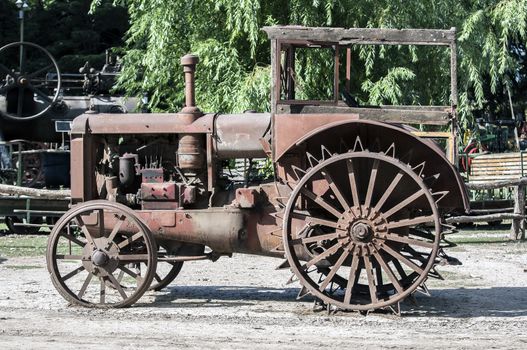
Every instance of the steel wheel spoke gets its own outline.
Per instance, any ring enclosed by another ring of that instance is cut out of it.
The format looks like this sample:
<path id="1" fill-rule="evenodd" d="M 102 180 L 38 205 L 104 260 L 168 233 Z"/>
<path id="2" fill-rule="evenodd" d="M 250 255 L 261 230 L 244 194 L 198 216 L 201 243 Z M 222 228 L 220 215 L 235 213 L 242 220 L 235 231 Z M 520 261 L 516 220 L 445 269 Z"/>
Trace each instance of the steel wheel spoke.
<path id="1" fill-rule="evenodd" d="M 342 243 L 339 242 L 324 252 L 318 255 L 302 266 L 304 270 L 306 270 L 310 267 L 324 259 L 332 255 L 337 252 L 337 250 L 341 248 L 342 244 Z"/>
<path id="2" fill-rule="evenodd" d="M 322 219 L 310 216 L 310 215 L 303 214 L 298 212 L 293 212 L 291 215 L 292 217 L 297 219 L 304 220 L 308 223 L 324 226 L 331 227 L 336 229 L 340 229 L 337 224 L 337 222 Z"/>
<path id="3" fill-rule="evenodd" d="M 340 217 L 342 213 L 335 208 L 324 200 L 321 196 L 318 196 L 307 188 L 302 188 L 301 191 L 304 195 L 319 205 L 334 216 L 338 218 L 339 217 Z"/>
<path id="4" fill-rule="evenodd" d="M 358 271 L 359 261 L 360 257 L 356 254 L 354 253 L 352 258 L 352 262 L 349 275 L 345 294 L 344 303 L 349 304 L 350 304 L 351 299 L 352 295 L 352 291 L 355 281 L 356 277 L 358 276 L 357 271 Z"/>
<path id="5" fill-rule="evenodd" d="M 20 54 L 19 60 L 20 58 L 19 64 L 20 74 L 23 74 L 24 72 L 25 65 L 26 51 L 24 50 L 24 46 L 25 45 L 21 44 L 19 50 L 19 56 Z"/>
<path id="6" fill-rule="evenodd" d="M 393 207 L 389 210 L 385 212 L 384 211 L 384 215 L 387 219 L 389 217 L 403 208 L 410 204 L 418 198 L 425 194 L 424 190 L 420 188 L 417 192 L 412 195 L 401 202 L 397 205 Z"/>
<path id="7" fill-rule="evenodd" d="M 384 233 L 380 235 L 379 234 L 379 238 L 385 239 L 391 241 L 392 241 L 409 244 L 432 249 L 435 245 L 433 242 L 429 242 L 412 238 L 411 238 L 407 236 L 402 236 L 397 234 L 391 233 Z"/>
<path id="8" fill-rule="evenodd" d="M 339 238 L 341 234 L 339 233 L 331 233 L 327 234 L 319 235 L 317 236 L 300 238 L 292 240 L 291 242 L 293 245 L 300 244 L 304 244 L 323 241 L 324 240 L 331 240 L 337 238 Z"/>
<path id="9" fill-rule="evenodd" d="M 78 294 L 77 295 L 79 299 L 83 299 L 82 298 L 89 284 L 90 283 L 93 276 L 93 274 L 89 273 L 85 280 Z"/>
<path id="10" fill-rule="evenodd" d="M 404 290 L 398 280 L 395 276 L 392 270 L 388 264 L 379 252 L 375 249 L 374 248 L 373 254 L 378 263 L 388 276 L 388 277 L 395 288 L 399 293 L 403 293 Z"/>
<path id="11" fill-rule="evenodd" d="M 376 179 L 379 165 L 379 159 L 375 159 L 373 163 L 373 166 L 371 172 L 366 196 L 365 201 L 365 207 L 370 207 L 372 197 Z"/>
<path id="12" fill-rule="evenodd" d="M 41 74 L 42 73 L 46 72 L 55 67 L 51 64 L 38 70 L 30 74 L 29 74 L 25 76 L 29 79 L 31 79 Z"/>
<path id="13" fill-rule="evenodd" d="M 401 277 L 402 280 L 408 276 L 406 272 L 399 261 L 398 260 L 394 260 L 392 261 L 394 265 L 395 266 L 397 271 Z"/>
<path id="14" fill-rule="evenodd" d="M 112 273 L 108 274 L 108 278 L 109 278 L 111 282 L 118 291 L 121 296 L 123 299 L 124 300 L 128 298 L 120 283 L 116 280 Z"/>
<path id="15" fill-rule="evenodd" d="M 142 283 L 143 279 L 140 274 L 138 274 L 130 270 L 124 266 L 119 266 L 119 270 L 120 269 L 125 273 L 129 275 L 135 279 L 138 286 Z"/>
<path id="16" fill-rule="evenodd" d="M 159 283 L 163 280 L 161 278 L 157 273 L 154 275 L 154 279 Z"/>
<path id="17" fill-rule="evenodd" d="M 135 241 L 143 236 L 143 232 L 141 231 L 139 231 L 132 236 L 127 238 L 122 242 L 117 245 L 120 248 L 118 249 L 122 249 Z"/>
<path id="18" fill-rule="evenodd" d="M 78 224 L 85 236 L 86 240 L 96 248 L 98 248 L 95 243 L 85 224 L 81 216 L 82 215 L 78 215 L 74 218 L 77 220 Z"/>
<path id="19" fill-rule="evenodd" d="M 326 277 L 326 278 L 322 283 L 319 288 L 320 291 L 324 291 L 329 283 L 333 278 L 344 262 L 345 260 L 349 255 L 349 251 L 345 250 L 340 257 L 333 267 L 332 267 L 330 272 Z"/>
<path id="20" fill-rule="evenodd" d="M 331 189 L 335 195 L 337 199 L 345 211 L 347 211 L 350 209 L 349 205 L 344 197 L 334 182 L 332 178 L 327 169 L 322 169 L 321 172 Z"/>
<path id="21" fill-rule="evenodd" d="M 105 304 L 106 286 L 106 284 L 103 278 L 101 276 L 100 281 L 100 304 Z"/>
<path id="22" fill-rule="evenodd" d="M 19 88 L 18 86 L 18 92 L 17 111 L 17 117 L 20 118 L 22 117 L 23 108 L 24 100 L 24 87 L 20 86 Z"/>
<path id="23" fill-rule="evenodd" d="M 364 260 L 365 268 L 367 276 L 369 288 L 370 295 L 372 303 L 377 303 L 378 301 L 376 294 L 376 289 L 374 277 L 373 272 L 373 268 L 369 257 L 367 256 L 362 260 Z"/>
<path id="24" fill-rule="evenodd" d="M 119 273 L 118 278 L 117 276 L 117 281 L 120 283 L 121 282 L 124 275 L 124 271 L 122 269 Z"/>
<path id="25" fill-rule="evenodd" d="M 353 205 L 355 206 L 359 206 L 360 204 L 358 193 L 357 182 L 356 183 L 355 173 L 352 160 L 350 158 L 346 163 L 347 167 L 349 180 L 352 194 L 353 201 Z"/>
<path id="26" fill-rule="evenodd" d="M 99 237 L 105 237 L 105 228 L 104 215 L 104 211 L 101 209 L 99 209 L 98 212 L 99 231 Z"/>
<path id="27" fill-rule="evenodd" d="M 113 241 L 116 235 L 119 231 L 126 218 L 126 216 L 122 215 L 119 218 L 119 219 L 108 237 L 108 241 L 111 243 L 109 244 L 113 244 Z"/>
<path id="28" fill-rule="evenodd" d="M 76 269 L 72 271 L 66 275 L 62 277 L 62 281 L 65 281 L 76 275 L 84 270 L 85 270 L 84 266 L 81 266 Z"/>
<path id="29" fill-rule="evenodd" d="M 429 215 L 431 216 L 422 216 L 410 219 L 404 219 L 399 221 L 389 222 L 386 226 L 388 229 L 392 229 L 402 227 L 411 226 L 425 223 L 434 222 L 435 216 L 433 215 Z"/>
<path id="30" fill-rule="evenodd" d="M 78 245 L 81 247 L 83 247 L 87 244 L 86 243 L 79 240 L 75 237 L 68 234 L 61 234 L 61 236 Z"/>
<path id="31" fill-rule="evenodd" d="M 393 249 L 386 244 L 384 244 L 380 246 L 380 250 L 381 249 L 385 251 L 390 255 L 406 265 L 418 273 L 421 274 L 423 273 L 423 269 L 418 266 L 398 252 Z"/>
<path id="32" fill-rule="evenodd" d="M 377 203 L 374 209 L 374 211 L 379 212 L 382 207 L 386 201 L 392 193 L 395 188 L 400 181 L 403 176 L 404 175 L 402 171 L 399 171 L 399 172 L 395 177 L 382 196 Z"/>

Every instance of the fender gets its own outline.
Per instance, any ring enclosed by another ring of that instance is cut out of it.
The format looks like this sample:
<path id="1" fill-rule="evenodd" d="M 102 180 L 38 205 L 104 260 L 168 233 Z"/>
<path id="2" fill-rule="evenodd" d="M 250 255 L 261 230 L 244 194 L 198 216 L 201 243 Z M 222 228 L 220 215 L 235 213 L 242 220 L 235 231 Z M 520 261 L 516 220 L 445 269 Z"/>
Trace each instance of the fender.
<path id="1" fill-rule="evenodd" d="M 307 151 L 316 156 L 322 157 L 321 145 L 325 146 L 330 152 L 337 153 L 345 152 L 353 148 L 358 137 L 363 148 L 377 152 L 385 152 L 392 146 L 394 156 L 404 162 L 409 164 L 418 171 L 422 171 L 423 177 L 434 177 L 438 178 L 429 186 L 432 193 L 449 192 L 438 202 L 438 206 L 443 212 L 462 211 L 469 212 L 470 208 L 467 189 L 457 169 L 449 162 L 441 148 L 431 140 L 417 137 L 400 125 L 391 124 L 368 120 L 352 120 L 348 119 L 332 122 L 314 129 L 291 143 L 285 150 L 275 156 L 276 161 L 280 166 L 287 167 L 286 154 L 299 154 Z"/>

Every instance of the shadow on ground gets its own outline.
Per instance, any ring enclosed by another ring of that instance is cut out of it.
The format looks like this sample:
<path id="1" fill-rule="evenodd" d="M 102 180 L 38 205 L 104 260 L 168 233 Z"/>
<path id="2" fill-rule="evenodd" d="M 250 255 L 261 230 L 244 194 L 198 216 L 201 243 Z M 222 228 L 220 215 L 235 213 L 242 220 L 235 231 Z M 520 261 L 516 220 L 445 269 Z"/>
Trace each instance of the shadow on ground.
<path id="1" fill-rule="evenodd" d="M 416 294 L 417 306 L 405 301 L 401 306 L 403 316 L 424 317 L 449 317 L 458 318 L 481 317 L 514 317 L 527 316 L 527 287 L 495 287 L 491 288 L 477 288 L 439 289 L 431 291 L 432 297 Z M 300 288 L 269 288 L 238 286 L 171 286 L 157 294 L 155 300 L 155 307 L 172 307 L 176 306 L 189 307 L 236 307 L 246 305 L 254 305 L 261 301 L 286 302 L 296 302 L 296 297 Z M 314 299 L 304 298 L 303 301 L 309 301 Z"/>
<path id="2" fill-rule="evenodd" d="M 418 297 L 418 306 L 416 306 L 404 314 L 429 317 L 433 316 L 467 318 L 470 317 L 512 317 L 527 316 L 527 287 L 492 287 L 490 288 L 470 288 L 448 289 L 440 289 L 431 291 L 433 297 Z"/>
<path id="3" fill-rule="evenodd" d="M 155 299 L 156 306 L 167 307 L 175 306 L 171 303 L 175 303 L 179 306 L 214 307 L 234 307 L 246 305 L 252 305 L 260 301 L 295 302 L 299 289 L 297 288 L 268 288 L 244 286 L 171 286 L 159 292 Z M 186 299 L 183 301 L 178 301 L 178 299 Z M 196 302 L 191 300 L 196 298 Z"/>

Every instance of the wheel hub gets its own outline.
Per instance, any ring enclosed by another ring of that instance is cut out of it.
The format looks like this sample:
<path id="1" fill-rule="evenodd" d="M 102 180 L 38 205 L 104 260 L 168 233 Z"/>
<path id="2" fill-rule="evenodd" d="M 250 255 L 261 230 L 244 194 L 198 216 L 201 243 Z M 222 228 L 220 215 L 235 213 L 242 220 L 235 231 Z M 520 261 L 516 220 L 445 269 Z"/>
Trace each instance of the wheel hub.
<path id="1" fill-rule="evenodd" d="M 342 217 L 339 218 L 338 225 L 339 229 L 347 232 L 340 239 L 344 247 L 351 249 L 354 247 L 361 247 L 360 251 L 360 255 L 369 255 L 371 247 L 376 243 L 377 239 L 382 236 L 382 233 L 386 232 L 386 221 L 382 214 L 374 211 L 372 207 L 357 206 L 344 213 Z"/>
<path id="2" fill-rule="evenodd" d="M 90 244 L 86 244 L 84 248 L 83 258 L 83 264 L 87 271 L 97 276 L 106 276 L 110 274 L 118 268 L 119 262 L 118 256 L 119 252 L 118 248 L 114 245 L 107 249 L 99 247 L 107 247 L 108 243 L 106 237 L 93 239 L 96 245 Z"/>
<path id="3" fill-rule="evenodd" d="M 350 231 L 350 235 L 356 240 L 363 242 L 365 242 L 371 238 L 372 236 L 372 232 L 371 228 L 368 224 L 361 222 L 357 222 L 353 224 L 352 225 Z"/>
<path id="4" fill-rule="evenodd" d="M 99 249 L 97 250 L 95 250 L 92 254 L 92 261 L 94 265 L 99 266 L 104 266 L 108 264 L 109 260 L 110 260 L 108 255 L 103 251 Z"/>
<path id="5" fill-rule="evenodd" d="M 22 76 L 18 78 L 18 81 L 19 85 L 23 86 L 27 85 L 28 81 L 27 78 L 26 78 Z"/>

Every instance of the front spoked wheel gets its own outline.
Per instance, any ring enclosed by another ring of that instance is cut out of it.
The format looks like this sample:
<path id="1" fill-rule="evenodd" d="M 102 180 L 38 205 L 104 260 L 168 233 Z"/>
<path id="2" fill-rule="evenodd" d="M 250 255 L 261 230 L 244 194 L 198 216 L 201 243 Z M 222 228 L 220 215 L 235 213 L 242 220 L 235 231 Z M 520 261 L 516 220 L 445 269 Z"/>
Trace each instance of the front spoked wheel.
<path id="1" fill-rule="evenodd" d="M 104 201 L 91 201 L 76 206 L 61 217 L 52 230 L 48 243 L 47 254 L 47 265 L 53 283 L 60 294 L 71 303 L 84 306 L 102 308 L 129 306 L 136 302 L 150 286 L 156 271 L 157 253 L 156 244 L 150 231 L 131 209 L 121 204 Z"/>

